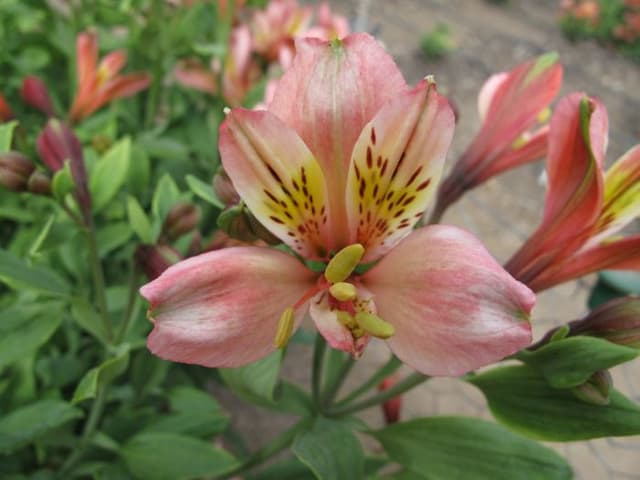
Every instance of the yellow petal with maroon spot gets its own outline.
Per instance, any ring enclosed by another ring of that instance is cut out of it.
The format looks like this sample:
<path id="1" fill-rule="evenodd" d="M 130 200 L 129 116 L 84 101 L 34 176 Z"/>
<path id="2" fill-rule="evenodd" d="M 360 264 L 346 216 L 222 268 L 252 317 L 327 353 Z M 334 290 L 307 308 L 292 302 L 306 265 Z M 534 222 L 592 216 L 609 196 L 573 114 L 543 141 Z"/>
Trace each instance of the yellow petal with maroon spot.
<path id="1" fill-rule="evenodd" d="M 321 260 L 326 259 L 329 249 L 327 198 L 324 175 L 318 163 L 296 132 L 282 123 L 279 119 L 269 112 L 235 109 L 229 113 L 220 130 L 220 148 L 223 165 L 237 191 L 256 218 L 275 235 L 305 258 Z"/>
<path id="2" fill-rule="evenodd" d="M 432 80 L 428 79 L 422 82 L 413 90 L 398 97 L 385 105 L 364 129 L 357 142 L 353 152 L 348 178 L 346 199 L 351 241 L 360 243 L 367 249 L 363 261 L 371 261 L 383 255 L 410 232 L 425 210 L 436 190 L 445 157 L 451 141 L 454 127 L 454 115 L 446 99 L 438 94 Z"/>

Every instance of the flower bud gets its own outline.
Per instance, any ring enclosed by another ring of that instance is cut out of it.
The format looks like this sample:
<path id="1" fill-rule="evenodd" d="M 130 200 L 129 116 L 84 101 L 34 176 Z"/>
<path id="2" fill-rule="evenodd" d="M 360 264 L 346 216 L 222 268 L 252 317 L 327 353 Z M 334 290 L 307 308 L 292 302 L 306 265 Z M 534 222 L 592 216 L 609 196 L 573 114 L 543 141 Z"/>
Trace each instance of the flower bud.
<path id="1" fill-rule="evenodd" d="M 32 161 L 22 154 L 17 152 L 8 152 L 0 154 L 0 184 L 10 190 L 15 191 L 26 191 L 29 178 L 35 169 L 35 166 Z"/>
<path id="2" fill-rule="evenodd" d="M 0 123 L 3 122 L 10 120 L 13 118 L 13 113 L 11 109 L 3 96 L 0 93 Z"/>
<path id="3" fill-rule="evenodd" d="M 162 229 L 162 234 L 167 237 L 169 241 L 173 241 L 182 236 L 190 232 L 196 228 L 200 220 L 200 212 L 197 206 L 186 202 L 180 202 L 172 207 L 165 220 Z"/>
<path id="4" fill-rule="evenodd" d="M 51 180 L 45 173 L 35 170 L 30 176 L 28 180 L 27 188 L 29 192 L 36 194 L 45 195 L 49 195 L 51 192 Z"/>
<path id="5" fill-rule="evenodd" d="M 219 200 L 223 202 L 228 207 L 236 204 L 240 201 L 240 197 L 235 189 L 230 179 L 226 173 L 222 168 L 219 168 L 213 178 L 213 186 L 214 192 Z"/>
<path id="6" fill-rule="evenodd" d="M 593 310 L 583 319 L 569 323 L 570 335 L 588 335 L 602 338 L 617 344 L 640 349 L 640 296 L 629 296 L 610 301 Z"/>
<path id="7" fill-rule="evenodd" d="M 610 373 L 606 370 L 601 370 L 594 373 L 586 382 L 579 386 L 572 389 L 572 393 L 578 398 L 586 403 L 598 405 L 607 405 L 609 402 L 609 392 L 612 385 L 612 379 Z"/>
<path id="8" fill-rule="evenodd" d="M 281 243 L 281 240 L 276 237 L 260 223 L 255 218 L 246 208 L 243 203 L 230 207 L 225 210 L 219 215 L 217 225 L 221 229 L 231 237 L 244 242 L 252 243 L 261 240 L 268 244 L 275 245 Z"/>
<path id="9" fill-rule="evenodd" d="M 48 92 L 46 85 L 38 78 L 34 76 L 28 76 L 24 78 L 20 92 L 22 98 L 27 104 L 41 111 L 49 116 L 54 116 L 54 111 L 53 104 Z"/>
<path id="10" fill-rule="evenodd" d="M 399 421 L 402 403 L 402 396 L 398 396 L 390 399 L 382 404 L 382 408 L 386 424 L 391 424 Z M 389 376 L 380 383 L 378 387 L 379 392 L 385 391 L 393 387 L 396 383 L 396 376 Z"/>
<path id="11" fill-rule="evenodd" d="M 183 259 L 179 252 L 170 246 L 166 245 L 147 245 L 139 245 L 136 250 L 134 256 L 136 264 L 145 274 L 149 281 L 153 280 L 158 277 L 168 268 L 172 265 Z"/>

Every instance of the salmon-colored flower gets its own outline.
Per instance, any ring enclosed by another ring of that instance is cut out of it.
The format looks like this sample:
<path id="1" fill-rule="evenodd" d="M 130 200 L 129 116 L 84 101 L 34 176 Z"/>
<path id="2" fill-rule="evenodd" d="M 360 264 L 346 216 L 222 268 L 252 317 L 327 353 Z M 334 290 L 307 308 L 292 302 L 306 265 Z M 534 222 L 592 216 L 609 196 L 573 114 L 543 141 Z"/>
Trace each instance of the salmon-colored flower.
<path id="1" fill-rule="evenodd" d="M 554 53 L 549 53 L 521 65 L 509 72 L 504 72 L 491 76 L 481 89 L 478 100 L 478 107 L 482 123 L 482 127 L 440 187 L 436 206 L 434 210 L 433 219 L 438 220 L 446 209 L 461 197 L 464 192 L 507 170 L 541 158 L 545 155 L 547 146 L 548 128 L 545 124 L 548 117 L 548 107 L 559 91 L 562 79 L 562 66 L 557 62 L 558 56 Z"/>
<path id="2" fill-rule="evenodd" d="M 75 122 L 83 119 L 111 101 L 120 98 L 130 96 L 148 87 L 151 77 L 146 73 L 119 74 L 127 61 L 126 53 L 120 50 L 108 54 L 98 64 L 98 46 L 96 34 L 84 32 L 77 36 L 76 45 L 78 87 L 74 101 L 70 111 L 70 120 Z"/>
<path id="3" fill-rule="evenodd" d="M 156 325 L 147 342 L 153 353 L 171 360 L 217 367 L 231 367 L 253 362 L 285 344 L 308 312 L 329 345 L 358 357 L 372 336 L 384 339 L 400 360 L 429 375 L 457 375 L 500 359 L 530 343 L 528 316 L 535 298 L 531 291 L 506 273 L 475 238 L 456 227 L 439 226 L 412 229 L 433 196 L 453 133 L 454 119 L 450 107 L 429 78 L 410 90 L 390 57 L 374 39 L 364 33 L 329 42 L 309 38 L 297 40 L 295 62 L 280 81 L 268 111 L 232 110 L 219 132 L 222 163 L 240 196 L 256 218 L 298 256 L 267 247 L 236 247 L 211 252 L 180 262 L 140 290 L 150 303 L 150 315 Z M 311 269 L 298 257 L 325 263 L 322 273 Z M 378 262 L 365 272 L 363 265 Z"/>
<path id="4" fill-rule="evenodd" d="M 602 104 L 582 93 L 574 93 L 562 100 L 551 120 L 547 169 L 549 182 L 543 219 L 539 227 L 506 265 L 508 271 L 536 292 L 601 269 L 640 269 L 640 234 L 617 239 L 614 235 L 640 214 L 640 145 L 634 147 L 614 163 L 607 172 L 603 172 L 603 160 L 606 148 L 608 129 L 606 110 Z"/>

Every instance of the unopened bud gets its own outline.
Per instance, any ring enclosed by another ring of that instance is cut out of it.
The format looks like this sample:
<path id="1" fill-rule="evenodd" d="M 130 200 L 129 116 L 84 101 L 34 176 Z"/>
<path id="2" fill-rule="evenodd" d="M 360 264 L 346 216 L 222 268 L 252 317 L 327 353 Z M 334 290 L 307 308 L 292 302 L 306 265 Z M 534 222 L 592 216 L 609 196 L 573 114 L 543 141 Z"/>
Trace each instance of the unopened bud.
<path id="1" fill-rule="evenodd" d="M 3 96 L 0 93 L 0 122 L 4 122 L 12 119 L 13 117 L 13 113 L 11 109 Z"/>
<path id="2" fill-rule="evenodd" d="M 51 179 L 44 173 L 40 171 L 34 171 L 30 176 L 28 180 L 27 188 L 29 192 L 36 194 L 43 195 L 49 195 L 51 192 Z"/>
<path id="3" fill-rule="evenodd" d="M 7 152 L 0 154 L 0 184 L 10 190 L 15 191 L 26 191 L 29 178 L 35 169 L 33 162 L 23 154 L 16 152 Z"/>
<path id="4" fill-rule="evenodd" d="M 145 273 L 149 281 L 153 280 L 158 277 L 168 268 L 172 265 L 183 259 L 178 251 L 167 245 L 139 245 L 134 255 L 137 266 Z"/>
<path id="5" fill-rule="evenodd" d="M 49 95 L 46 85 L 38 78 L 34 76 L 26 76 L 23 81 L 20 93 L 24 101 L 29 105 L 41 111 L 49 116 L 54 116 L 54 111 L 53 104 Z"/>
<path id="6" fill-rule="evenodd" d="M 593 310 L 583 319 L 569 323 L 570 335 L 588 335 L 602 338 L 617 344 L 640 349 L 640 296 L 629 296 L 610 301 Z"/>
<path id="7" fill-rule="evenodd" d="M 402 404 L 402 396 L 397 396 L 388 400 L 382 404 L 382 408 L 386 424 L 392 424 L 399 421 Z M 396 383 L 396 376 L 391 376 L 384 379 L 378 386 L 378 390 L 382 392 L 392 388 Z"/>
<path id="8" fill-rule="evenodd" d="M 172 207 L 168 214 L 163 224 L 162 233 L 171 241 L 173 241 L 195 229 L 200 221 L 200 212 L 197 206 L 187 202 L 180 202 Z"/>
<path id="9" fill-rule="evenodd" d="M 245 207 L 244 211 L 246 218 L 247 216 L 248 223 L 253 234 L 257 239 L 261 240 L 270 245 L 277 245 L 283 242 L 279 238 L 274 235 L 256 219 L 254 215 L 249 211 Z"/>
<path id="10" fill-rule="evenodd" d="M 601 370 L 594 373 L 586 382 L 579 386 L 571 389 L 572 393 L 578 398 L 586 403 L 598 405 L 607 405 L 609 402 L 609 392 L 612 385 L 612 379 L 610 373 L 606 370 Z"/>
<path id="11" fill-rule="evenodd" d="M 255 218 L 246 208 L 241 202 L 240 204 L 230 207 L 225 210 L 219 215 L 217 223 L 218 227 L 233 238 L 245 242 L 252 243 L 260 240 L 273 245 L 281 243 L 281 241 L 262 225 Z"/>
<path id="12" fill-rule="evenodd" d="M 227 174 L 222 168 L 219 168 L 212 180 L 214 192 L 217 198 L 228 207 L 236 204 L 240 201 L 240 197 Z"/>

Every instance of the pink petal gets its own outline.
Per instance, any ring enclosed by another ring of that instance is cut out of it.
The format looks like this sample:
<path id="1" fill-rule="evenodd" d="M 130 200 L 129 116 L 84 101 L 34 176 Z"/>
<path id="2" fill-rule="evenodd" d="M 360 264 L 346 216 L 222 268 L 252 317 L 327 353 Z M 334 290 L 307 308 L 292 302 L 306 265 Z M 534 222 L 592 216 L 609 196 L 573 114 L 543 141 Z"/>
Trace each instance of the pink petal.
<path id="1" fill-rule="evenodd" d="M 493 75 L 484 83 L 478 95 L 478 111 L 481 121 L 485 120 L 495 94 L 498 89 L 509 77 L 509 72 L 502 72 Z"/>
<path id="2" fill-rule="evenodd" d="M 396 334 L 388 340 L 392 350 L 401 360 L 424 374 L 455 376 L 502 359 L 528 345 L 531 339 L 530 325 L 527 320 L 536 298 L 527 287 L 516 281 L 495 261 L 475 237 L 455 227 L 443 226 L 432 226 L 419 229 L 407 237 L 362 278 L 364 286 L 373 293 L 379 316 L 395 326 Z"/>
<path id="3" fill-rule="evenodd" d="M 148 338 L 148 347 L 154 354 L 169 360 L 212 367 L 235 367 L 250 363 L 263 357 L 275 349 L 274 341 L 280 317 L 285 309 L 292 306 L 313 285 L 314 274 L 291 256 L 274 249 L 254 247 L 232 247 L 192 257 L 169 268 L 157 279 L 141 288 L 141 293 L 150 303 L 150 314 L 155 327 Z M 304 314 L 304 309 L 299 309 L 296 318 L 296 329 Z"/>
<path id="4" fill-rule="evenodd" d="M 627 270 L 640 270 L 640 234 L 630 237 L 602 244 L 585 250 L 573 256 L 568 258 L 554 269 L 550 269 L 530 282 L 529 286 L 535 291 L 541 291 L 567 281 L 575 279 L 591 273 L 606 269 Z"/>
<path id="5" fill-rule="evenodd" d="M 445 97 L 438 94 L 434 84 L 429 81 L 423 81 L 414 89 L 388 102 L 364 128 L 354 148 L 347 184 L 346 200 L 351 239 L 349 243 L 361 243 L 366 249 L 364 263 L 379 258 L 410 232 L 429 204 L 441 175 L 443 165 L 453 134 L 455 121 L 453 113 Z"/>
<path id="6" fill-rule="evenodd" d="M 344 198 L 349 165 L 354 146 L 364 127 L 387 101 L 406 91 L 407 87 L 400 72 L 391 58 L 377 41 L 367 34 L 357 34 L 345 37 L 342 41 L 329 42 L 311 38 L 296 39 L 296 54 L 293 64 L 280 81 L 269 109 L 297 132 L 316 157 L 326 175 L 327 183 L 331 189 L 330 199 L 331 215 L 337 244 L 346 245 L 347 237 Z"/>
<path id="7" fill-rule="evenodd" d="M 178 63 L 173 72 L 177 81 L 184 86 L 215 95 L 218 91 L 218 80 L 216 74 L 209 70 L 199 60 L 185 60 Z"/>
<path id="8" fill-rule="evenodd" d="M 328 213 L 325 179 L 318 163 L 294 130 L 288 127 L 268 111 L 254 111 L 234 109 L 228 115 L 220 130 L 219 146 L 224 167 L 235 188 L 254 215 L 268 229 L 305 258 L 325 259 L 333 245 L 328 229 Z"/>
<path id="9" fill-rule="evenodd" d="M 600 211 L 603 195 L 603 177 L 602 166 L 607 133 L 607 120 L 606 111 L 600 103 L 580 93 L 574 93 L 563 99 L 559 104 L 551 120 L 548 149 L 547 168 L 549 187 L 546 196 L 544 218 L 536 231 L 506 265 L 507 270 L 520 280 L 528 284 L 544 270 L 553 266 L 575 252 L 593 234 Z"/>
<path id="10" fill-rule="evenodd" d="M 127 60 L 127 56 L 125 52 L 121 50 L 117 50 L 119 51 L 112 52 L 106 55 L 101 61 L 98 68 L 98 73 L 104 75 L 103 80 L 109 79 L 115 77 L 122 69 L 126 64 Z"/>
<path id="11" fill-rule="evenodd" d="M 354 339 L 350 331 L 337 320 L 337 311 L 330 308 L 328 301 L 328 294 L 325 292 L 317 295 L 310 301 L 309 308 L 309 314 L 318 330 L 332 348 L 341 350 L 349 353 L 356 358 L 361 355 L 370 338 L 368 334 L 358 339 Z M 359 291 L 360 295 L 363 292 Z"/>

